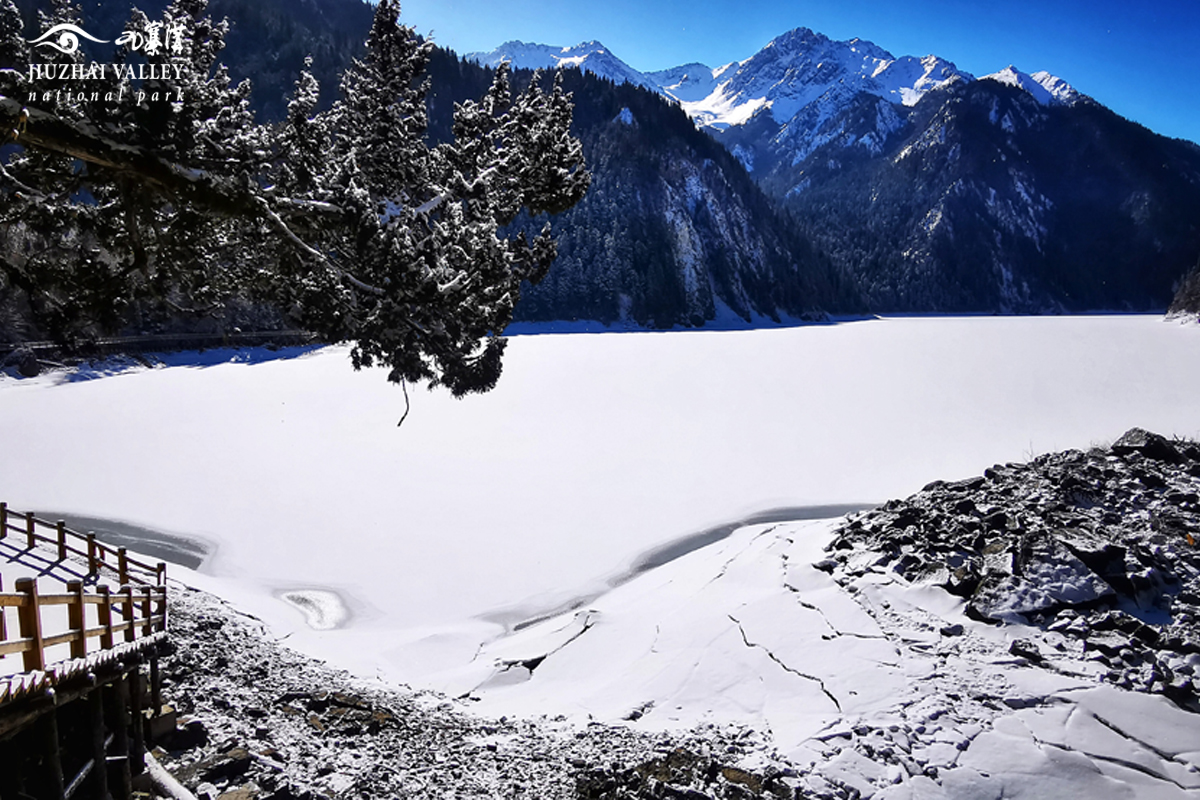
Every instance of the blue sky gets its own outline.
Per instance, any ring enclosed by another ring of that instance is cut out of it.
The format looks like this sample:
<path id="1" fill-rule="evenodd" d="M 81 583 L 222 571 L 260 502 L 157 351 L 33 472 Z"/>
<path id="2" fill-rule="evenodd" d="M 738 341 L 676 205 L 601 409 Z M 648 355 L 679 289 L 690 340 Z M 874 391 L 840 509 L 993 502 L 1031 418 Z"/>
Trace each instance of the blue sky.
<path id="1" fill-rule="evenodd" d="M 636 69 L 649 72 L 696 60 L 714 66 L 749 57 L 776 35 L 803 25 L 836 39 L 867 38 L 898 56 L 938 54 L 977 76 L 1000 70 L 1011 63 L 1027 73 L 1047 69 L 1121 114 L 1165 135 L 1200 140 L 1200 0 L 1161 0 L 1121 2 L 1110 0 L 1003 0 L 987 3 L 922 0 L 796 0 L 762 3 L 733 0 L 558 0 L 403 0 L 402 20 L 442 45 L 462 53 L 490 49 L 512 39 L 565 46 L 595 38 Z"/>

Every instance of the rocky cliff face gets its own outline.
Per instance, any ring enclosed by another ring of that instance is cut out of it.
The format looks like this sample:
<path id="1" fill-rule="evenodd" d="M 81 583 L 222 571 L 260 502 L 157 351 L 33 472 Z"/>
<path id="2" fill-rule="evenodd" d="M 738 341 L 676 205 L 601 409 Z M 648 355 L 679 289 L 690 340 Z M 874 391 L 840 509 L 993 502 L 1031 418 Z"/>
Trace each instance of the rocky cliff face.
<path id="1" fill-rule="evenodd" d="M 1174 316 L 1195 316 L 1200 317 L 1200 262 L 1182 281 L 1168 310 L 1168 314 Z"/>

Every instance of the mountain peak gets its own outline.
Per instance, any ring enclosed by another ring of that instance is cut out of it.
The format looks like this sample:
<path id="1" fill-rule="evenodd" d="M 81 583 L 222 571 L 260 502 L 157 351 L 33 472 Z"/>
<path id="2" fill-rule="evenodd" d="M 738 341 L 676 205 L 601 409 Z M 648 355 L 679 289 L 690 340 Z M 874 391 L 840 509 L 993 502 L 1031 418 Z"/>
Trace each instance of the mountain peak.
<path id="1" fill-rule="evenodd" d="M 806 27 L 801 26 L 790 30 L 773 38 L 764 49 L 779 46 L 785 46 L 814 41 L 830 41 L 827 37 Z"/>
<path id="2" fill-rule="evenodd" d="M 1073 104 L 1083 96 L 1064 80 L 1045 71 L 1041 71 L 1031 74 L 1022 72 L 1012 64 L 1004 69 L 982 77 L 981 80 L 990 80 L 1019 88 L 1027 92 L 1043 105 Z"/>
<path id="3" fill-rule="evenodd" d="M 591 40 L 567 47 L 563 47 L 510 41 L 491 51 L 468 53 L 464 58 L 488 67 L 498 66 L 502 62 L 507 62 L 515 69 L 537 69 L 550 70 L 574 67 L 617 83 L 629 83 L 657 91 L 661 88 L 656 83 L 615 56 L 602 42 Z"/>

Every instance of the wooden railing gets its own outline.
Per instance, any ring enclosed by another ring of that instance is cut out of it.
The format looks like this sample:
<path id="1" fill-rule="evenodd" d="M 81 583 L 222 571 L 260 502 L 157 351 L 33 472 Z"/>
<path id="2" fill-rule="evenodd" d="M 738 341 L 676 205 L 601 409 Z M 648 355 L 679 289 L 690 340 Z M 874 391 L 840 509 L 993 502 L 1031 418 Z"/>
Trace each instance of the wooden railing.
<path id="1" fill-rule="evenodd" d="M 19 539 L 31 550 L 48 545 L 61 563 L 73 556 L 86 566 L 88 577 L 97 584 L 88 591 L 80 580 L 66 582 L 67 593 L 40 593 L 35 578 L 20 578 L 7 593 L 0 575 L 0 657 L 21 653 L 24 673 L 0 679 L 0 705 L 47 687 L 84 669 L 111 650 L 138 651 L 162 640 L 167 624 L 166 564 L 151 565 L 130 556 L 125 548 L 114 548 L 98 541 L 93 533 L 84 534 L 68 529 L 63 521 L 51 522 L 38 518 L 32 513 L 14 513 L 0 502 L 0 540 Z M 47 649 L 63 645 L 69 646 L 69 656 L 54 660 L 55 666 L 48 669 Z M 109 576 L 115 577 L 120 588 L 114 589 L 102 582 Z M 17 626 L 6 618 L 8 608 L 15 608 Z M 65 622 L 61 607 L 66 606 Z"/>
<path id="2" fill-rule="evenodd" d="M 85 593 L 82 581 L 68 582 L 66 594 L 39 594 L 36 581 L 30 577 L 16 580 L 15 593 L 0 593 L 0 656 L 22 652 L 25 672 L 41 671 L 46 669 L 46 648 L 69 643 L 71 659 L 85 658 L 89 651 L 89 639 L 99 639 L 99 650 L 111 649 L 119 641 L 132 642 L 167 629 L 166 586 L 124 586 L 115 593 L 105 586 L 99 586 L 95 593 Z M 43 634 L 43 610 L 49 606 L 67 605 L 68 631 L 48 636 Z M 19 638 L 9 640 L 3 618 L 3 608 L 17 608 L 19 623 Z M 97 624 L 89 627 L 87 623 L 87 605 L 97 605 Z"/>
<path id="3" fill-rule="evenodd" d="M 60 564 L 62 577 L 80 576 L 86 563 L 87 580 L 67 580 L 65 593 L 39 590 L 37 578 L 22 576 L 8 592 L 0 574 L 0 660 L 21 653 L 23 672 L 0 676 L 0 793 L 6 797 L 14 785 L 23 795 L 68 800 L 76 796 L 133 798 L 133 777 L 142 772 L 147 732 L 146 719 L 174 721 L 174 715 L 162 716 L 160 649 L 167 637 L 167 594 L 165 564 L 150 565 L 131 557 L 126 550 L 99 543 L 94 535 L 70 531 L 63 521 L 49 522 L 29 513 L 19 515 L 0 505 L 0 541 L 9 554 L 22 542 L 29 550 L 17 553 L 17 559 Z M 148 696 L 144 697 L 142 665 L 149 660 Z M 116 578 L 120 588 L 111 587 L 110 575 Z"/>
<path id="4" fill-rule="evenodd" d="M 65 561 L 71 554 L 86 560 L 88 573 L 101 578 L 105 569 L 114 574 L 119 585 L 136 584 L 148 584 L 147 580 L 131 572 L 133 568 L 153 577 L 155 585 L 165 585 L 166 575 L 166 563 L 150 565 L 130 557 L 126 548 L 114 548 L 99 542 L 93 533 L 84 534 L 68 529 L 64 521 L 60 520 L 53 522 L 37 518 L 33 512 L 16 513 L 9 510 L 6 503 L 0 501 L 0 541 L 15 533 L 24 538 L 27 547 L 33 549 L 39 542 L 57 548 L 58 560 Z M 46 530 L 52 531 L 51 536 L 41 532 Z"/>

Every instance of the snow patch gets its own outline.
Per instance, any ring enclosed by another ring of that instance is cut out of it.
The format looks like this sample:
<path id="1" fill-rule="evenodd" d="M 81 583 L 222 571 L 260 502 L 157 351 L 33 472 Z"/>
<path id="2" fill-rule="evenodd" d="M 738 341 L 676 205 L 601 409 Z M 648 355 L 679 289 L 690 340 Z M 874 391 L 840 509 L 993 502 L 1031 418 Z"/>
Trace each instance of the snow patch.
<path id="1" fill-rule="evenodd" d="M 351 615 L 341 596 L 337 592 L 325 589 L 299 589 L 279 592 L 279 597 L 304 615 L 306 624 L 315 631 L 326 631 L 341 628 L 349 622 Z"/>

